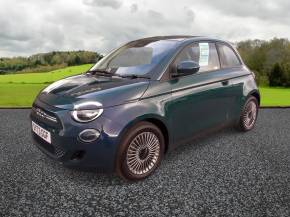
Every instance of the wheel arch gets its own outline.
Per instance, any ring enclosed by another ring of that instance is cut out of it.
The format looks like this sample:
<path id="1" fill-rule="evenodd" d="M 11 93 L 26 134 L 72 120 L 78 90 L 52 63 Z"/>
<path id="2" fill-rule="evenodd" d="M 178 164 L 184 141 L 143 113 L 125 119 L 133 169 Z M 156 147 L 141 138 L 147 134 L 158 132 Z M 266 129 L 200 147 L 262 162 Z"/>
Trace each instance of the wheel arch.
<path id="1" fill-rule="evenodd" d="M 149 118 L 142 120 L 148 122 L 149 122 L 153 124 L 158 127 L 161 131 L 164 137 L 165 145 L 164 153 L 166 153 L 168 151 L 169 141 L 169 134 L 168 129 L 164 122 L 159 119 L 155 118 Z"/>
<path id="2" fill-rule="evenodd" d="M 143 115 L 145 116 L 138 117 L 131 121 L 124 127 L 122 132 L 121 133 L 121 139 L 127 134 L 131 128 L 138 123 L 143 121 L 148 122 L 158 127 L 161 131 L 164 137 L 165 143 L 165 153 L 167 152 L 169 147 L 170 141 L 170 137 L 168 127 L 168 125 L 165 120 L 161 116 L 157 115 Z"/>
<path id="3" fill-rule="evenodd" d="M 260 94 L 258 90 L 254 90 L 249 93 L 247 98 L 250 96 L 254 96 L 257 100 L 260 107 L 260 101 L 261 99 Z"/>

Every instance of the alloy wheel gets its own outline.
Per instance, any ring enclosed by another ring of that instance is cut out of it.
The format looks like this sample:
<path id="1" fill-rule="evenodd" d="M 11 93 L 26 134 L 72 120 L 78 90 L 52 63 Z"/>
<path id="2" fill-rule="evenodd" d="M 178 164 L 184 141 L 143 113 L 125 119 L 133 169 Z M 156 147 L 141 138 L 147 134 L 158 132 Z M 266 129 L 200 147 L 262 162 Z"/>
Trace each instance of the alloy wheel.
<path id="1" fill-rule="evenodd" d="M 130 172 L 136 175 L 142 175 L 152 170 L 156 164 L 158 160 L 158 158 L 160 154 L 160 142 L 157 136 L 152 132 L 147 131 L 149 132 L 143 132 L 137 135 L 131 142 L 127 150 L 126 161 Z"/>
<path id="2" fill-rule="evenodd" d="M 255 102 L 253 101 L 249 101 L 247 105 L 244 113 L 243 120 L 244 126 L 248 129 L 252 128 L 255 123 L 257 115 L 257 106 Z"/>

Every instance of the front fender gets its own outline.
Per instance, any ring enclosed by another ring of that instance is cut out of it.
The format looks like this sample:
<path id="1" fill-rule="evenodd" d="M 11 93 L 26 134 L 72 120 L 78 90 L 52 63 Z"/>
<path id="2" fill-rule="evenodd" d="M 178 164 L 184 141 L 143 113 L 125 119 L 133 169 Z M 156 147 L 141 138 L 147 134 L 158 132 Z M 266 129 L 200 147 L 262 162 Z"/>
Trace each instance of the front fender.
<path id="1" fill-rule="evenodd" d="M 110 124 L 113 126 L 106 126 L 106 128 L 109 127 L 115 128 L 114 124 L 118 125 L 119 131 L 115 132 L 118 136 L 120 143 L 124 134 L 132 127 L 137 123 L 141 121 L 152 120 L 156 120 L 162 123 L 167 129 L 169 131 L 170 127 L 169 126 L 169 120 L 166 114 L 165 107 L 160 105 L 162 102 L 157 103 L 156 100 L 149 99 L 145 100 L 141 100 L 134 102 L 108 108 L 105 109 L 103 115 L 113 121 Z M 172 138 L 168 138 L 170 143 L 171 139 Z"/>
<path id="2" fill-rule="evenodd" d="M 257 86 L 255 80 L 250 77 L 248 77 L 245 81 L 243 87 L 243 102 L 245 102 L 247 100 L 248 96 L 254 93 L 258 94 L 259 98 L 260 96 L 260 94 Z"/>

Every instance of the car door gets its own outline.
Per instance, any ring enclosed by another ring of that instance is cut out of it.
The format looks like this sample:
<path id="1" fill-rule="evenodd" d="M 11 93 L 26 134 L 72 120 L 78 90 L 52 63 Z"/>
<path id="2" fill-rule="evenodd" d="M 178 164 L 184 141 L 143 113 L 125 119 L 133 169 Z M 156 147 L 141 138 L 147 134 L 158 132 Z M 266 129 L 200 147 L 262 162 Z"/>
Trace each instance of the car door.
<path id="1" fill-rule="evenodd" d="M 186 47 L 178 55 L 172 64 L 171 69 L 171 73 L 176 73 L 176 67 L 181 61 L 188 60 L 192 60 L 200 64 L 200 69 L 198 73 L 186 76 L 176 78 L 172 78 L 170 82 L 172 91 L 172 99 L 169 107 L 171 128 L 174 133 L 174 142 L 178 142 L 190 138 L 193 134 L 220 124 L 224 124 L 227 119 L 228 107 L 231 100 L 230 83 L 222 76 L 223 74 L 220 65 L 219 58 L 215 43 L 209 42 L 199 42 Z"/>
<path id="2" fill-rule="evenodd" d="M 220 59 L 221 66 L 221 70 L 220 74 L 223 74 L 224 77 L 227 77 L 228 81 L 230 84 L 231 90 L 230 95 L 231 93 L 231 101 L 228 106 L 228 119 L 233 120 L 239 118 L 241 109 L 243 105 L 243 96 L 245 76 L 249 75 L 250 72 L 244 67 L 240 58 L 236 51 L 232 47 L 227 44 L 221 42 L 217 42 L 217 47 Z"/>

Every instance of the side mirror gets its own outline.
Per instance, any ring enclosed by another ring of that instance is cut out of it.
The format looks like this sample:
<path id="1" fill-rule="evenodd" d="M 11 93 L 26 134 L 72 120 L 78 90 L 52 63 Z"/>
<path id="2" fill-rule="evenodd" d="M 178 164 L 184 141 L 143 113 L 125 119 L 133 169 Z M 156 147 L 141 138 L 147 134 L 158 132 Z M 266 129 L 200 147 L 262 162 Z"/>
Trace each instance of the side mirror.
<path id="1" fill-rule="evenodd" d="M 173 73 L 172 77 L 177 77 L 189 75 L 194 74 L 198 72 L 200 68 L 199 64 L 193 61 L 187 60 L 188 61 L 183 61 L 178 64 L 176 68 L 176 73 Z"/>

